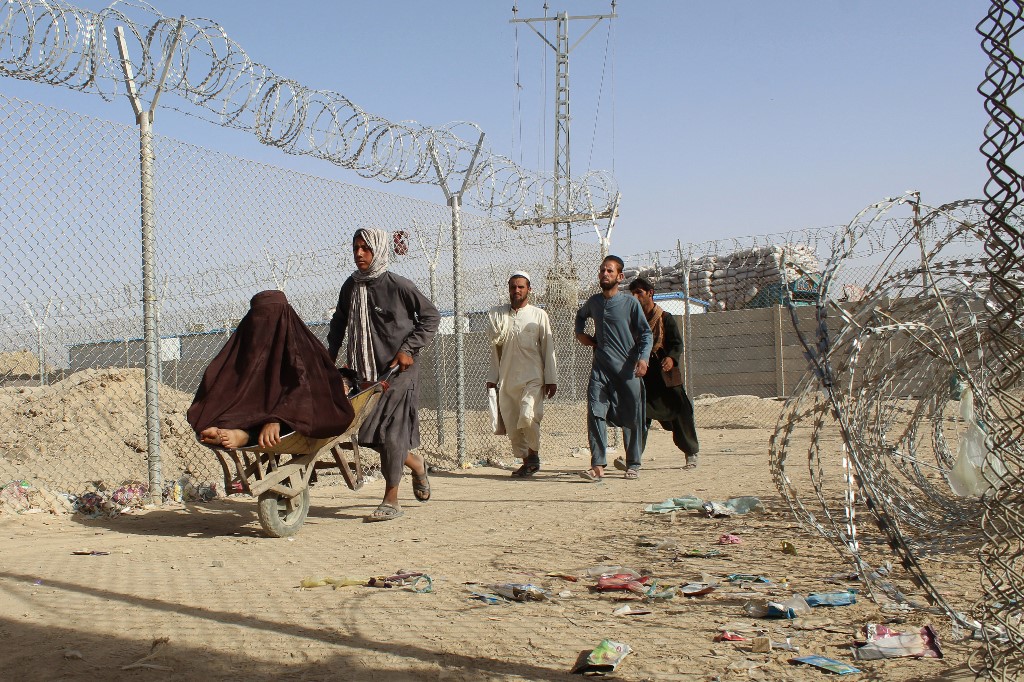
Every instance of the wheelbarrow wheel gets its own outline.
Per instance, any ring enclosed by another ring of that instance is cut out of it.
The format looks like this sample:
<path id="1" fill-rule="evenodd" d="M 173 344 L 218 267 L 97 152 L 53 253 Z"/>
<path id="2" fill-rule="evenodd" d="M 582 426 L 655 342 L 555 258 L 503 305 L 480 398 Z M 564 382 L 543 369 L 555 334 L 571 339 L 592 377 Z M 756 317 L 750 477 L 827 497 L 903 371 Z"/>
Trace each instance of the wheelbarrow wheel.
<path id="1" fill-rule="evenodd" d="M 257 509 L 259 521 L 266 534 L 272 537 L 288 537 L 297 533 L 307 517 L 310 504 L 309 489 L 307 488 L 294 498 L 289 498 L 272 491 L 266 491 L 259 496 Z"/>

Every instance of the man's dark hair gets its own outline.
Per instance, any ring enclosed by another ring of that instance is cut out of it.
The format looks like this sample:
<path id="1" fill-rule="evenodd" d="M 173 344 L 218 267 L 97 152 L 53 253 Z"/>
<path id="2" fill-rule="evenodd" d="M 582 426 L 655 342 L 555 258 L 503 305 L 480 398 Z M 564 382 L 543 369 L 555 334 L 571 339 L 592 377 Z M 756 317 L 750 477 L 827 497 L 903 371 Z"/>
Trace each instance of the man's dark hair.
<path id="1" fill-rule="evenodd" d="M 623 272 L 624 268 L 624 261 L 620 257 L 613 255 L 608 255 L 603 259 L 602 263 L 609 261 L 614 262 L 618 264 L 619 272 Z"/>
<path id="2" fill-rule="evenodd" d="M 628 289 L 631 292 L 641 290 L 650 293 L 654 293 L 654 287 L 649 280 L 643 277 L 637 277 L 629 284 Z"/>

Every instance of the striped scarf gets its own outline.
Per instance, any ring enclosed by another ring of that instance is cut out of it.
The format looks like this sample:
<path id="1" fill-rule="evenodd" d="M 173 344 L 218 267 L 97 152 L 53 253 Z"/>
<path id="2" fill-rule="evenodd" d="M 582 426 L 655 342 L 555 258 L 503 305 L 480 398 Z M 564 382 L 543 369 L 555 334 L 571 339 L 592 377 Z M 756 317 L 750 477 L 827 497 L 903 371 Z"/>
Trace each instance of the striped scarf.
<path id="1" fill-rule="evenodd" d="M 659 305 L 655 304 L 650 314 L 645 314 L 652 332 L 653 343 L 650 355 L 653 358 L 658 351 L 663 347 L 664 341 L 664 327 L 663 310 Z"/>
<path id="2" fill-rule="evenodd" d="M 366 228 L 357 230 L 353 238 L 362 237 L 372 252 L 373 258 L 366 272 L 361 271 L 357 268 L 352 275 L 356 288 L 351 298 L 347 330 L 346 334 L 348 338 L 347 357 L 347 365 L 354 369 L 363 381 L 374 382 L 377 378 L 376 360 L 371 332 L 367 287 L 367 283 L 378 278 L 387 271 L 390 259 L 391 245 L 389 233 L 379 229 Z"/>

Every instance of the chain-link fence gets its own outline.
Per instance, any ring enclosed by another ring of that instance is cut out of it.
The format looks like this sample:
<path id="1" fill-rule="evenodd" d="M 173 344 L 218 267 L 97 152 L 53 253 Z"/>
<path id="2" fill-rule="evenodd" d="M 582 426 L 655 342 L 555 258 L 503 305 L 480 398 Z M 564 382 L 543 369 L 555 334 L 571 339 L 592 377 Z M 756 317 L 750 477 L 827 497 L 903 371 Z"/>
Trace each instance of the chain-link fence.
<path id="1" fill-rule="evenodd" d="M 350 240 L 355 228 L 374 225 L 404 231 L 408 252 L 395 258 L 393 269 L 416 282 L 444 314 L 440 332 L 420 358 L 422 451 L 436 464 L 448 467 L 486 459 L 510 460 L 508 440 L 490 433 L 484 386 L 489 359 L 486 309 L 507 300 L 506 280 L 512 270 L 529 270 L 534 280 L 534 302 L 547 308 L 555 332 L 560 387 L 544 411 L 543 448 L 554 451 L 585 448 L 585 394 L 591 355 L 574 340 L 573 320 L 580 301 L 596 291 L 600 248 L 584 238 L 591 225 L 574 226 L 573 262 L 554 265 L 552 234 L 534 226 L 512 229 L 500 222 L 464 212 L 461 217 L 462 325 L 454 322 L 452 213 L 449 206 L 401 197 L 260 164 L 157 136 L 155 140 L 156 302 L 159 337 L 159 440 L 164 480 L 171 483 L 188 472 L 194 494 L 214 494 L 220 476 L 210 452 L 198 444 L 183 417 L 204 370 L 248 308 L 249 297 L 261 290 L 280 287 L 312 330 L 323 340 L 340 284 L 352 270 Z M 43 504 L 66 506 L 88 493 L 133 500 L 148 481 L 141 267 L 139 233 L 137 130 L 14 99 L 0 98 L 4 207 L 0 209 L 6 243 L 0 329 L 0 408 L 7 436 L 0 441 L 0 480 L 31 485 L 7 485 L 5 498 L 27 506 L 29 494 L 44 497 Z M 804 351 L 780 304 L 788 296 L 810 302 L 835 231 L 825 229 L 691 245 L 625 256 L 628 277 L 641 274 L 655 281 L 659 303 L 678 316 L 687 337 L 683 361 L 689 394 L 696 399 L 698 428 L 772 428 L 807 367 Z M 703 409 L 732 396 L 745 396 L 743 410 L 713 410 L 719 421 L 706 421 Z M 464 410 L 459 414 L 456 332 L 461 332 L 465 372 Z M 840 290 L 855 298 L 871 269 L 849 271 Z M 459 453 L 460 430 L 466 451 Z"/>
<path id="2" fill-rule="evenodd" d="M 217 493 L 215 459 L 195 441 L 184 415 L 205 368 L 247 309 L 250 296 L 261 290 L 280 287 L 313 331 L 323 339 L 341 282 L 352 271 L 350 236 L 361 225 L 405 230 L 409 251 L 395 260 L 393 269 L 417 282 L 445 315 L 439 335 L 422 357 L 422 444 L 427 455 L 448 465 L 455 463 L 458 428 L 468 434 L 467 453 L 473 459 L 501 453 L 505 441 L 489 434 L 484 416 L 484 382 L 489 352 L 484 323 L 486 309 L 508 297 L 504 284 L 510 269 L 532 269 L 542 282 L 554 247 L 550 236 L 530 227 L 514 230 L 472 214 L 462 214 L 465 320 L 461 329 L 466 351 L 466 411 L 457 416 L 451 212 L 448 206 L 410 199 L 259 164 L 155 136 L 156 297 L 159 337 L 160 455 L 166 482 L 188 475 L 197 496 Z M 5 275 L 0 303 L 0 407 L 5 433 L 0 446 L 0 471 L 6 501 L 17 506 L 68 507 L 95 493 L 106 501 L 140 501 L 147 482 L 142 273 L 139 244 L 138 134 L 135 129 L 0 96 L 1 182 L 6 200 L 1 212 L 6 249 L 2 258 Z M 589 359 L 571 338 L 571 310 L 549 309 L 556 323 L 565 389 L 548 411 L 549 436 L 581 443 L 582 399 Z M 577 259 L 581 269 L 597 272 L 597 250 L 579 247 Z"/>

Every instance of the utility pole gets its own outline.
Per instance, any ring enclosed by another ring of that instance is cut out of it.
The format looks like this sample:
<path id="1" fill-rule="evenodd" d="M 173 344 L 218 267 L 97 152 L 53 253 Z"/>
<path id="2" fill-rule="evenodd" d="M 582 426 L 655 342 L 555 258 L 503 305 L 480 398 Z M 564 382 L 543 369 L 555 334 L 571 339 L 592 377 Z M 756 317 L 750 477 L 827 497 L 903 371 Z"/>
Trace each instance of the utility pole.
<path id="1" fill-rule="evenodd" d="M 572 258 L 571 218 L 568 214 L 572 203 L 570 195 L 571 168 L 570 163 L 570 120 L 569 55 L 602 20 L 618 18 L 615 12 L 616 0 L 611 1 L 611 14 L 597 15 L 570 16 L 565 12 L 558 13 L 553 17 L 546 16 L 550 5 L 544 4 L 545 17 L 519 19 L 517 5 L 513 5 L 513 18 L 509 23 L 526 23 L 556 54 L 555 81 L 555 108 L 554 162 L 552 219 L 554 248 L 553 274 L 576 281 Z M 569 21 L 582 20 L 594 22 L 570 47 L 568 33 Z M 553 21 L 556 25 L 555 43 L 551 41 L 533 25 Z"/>

